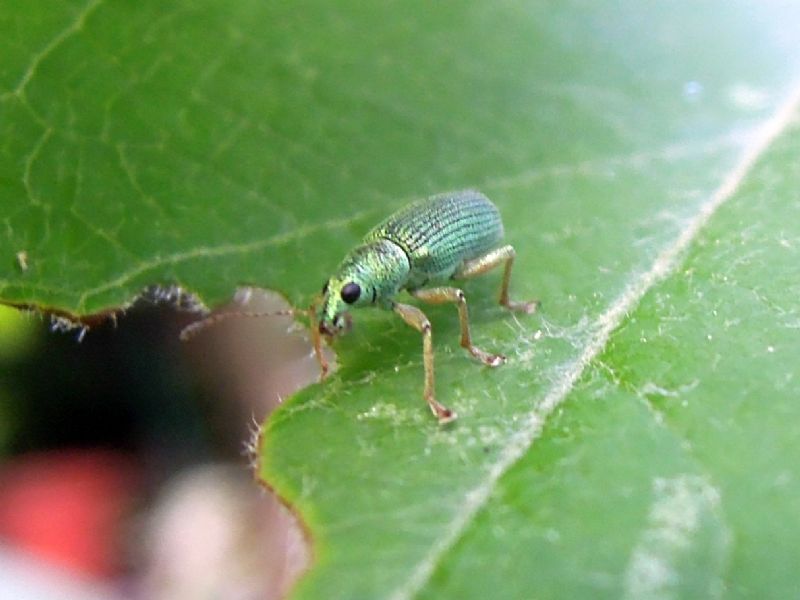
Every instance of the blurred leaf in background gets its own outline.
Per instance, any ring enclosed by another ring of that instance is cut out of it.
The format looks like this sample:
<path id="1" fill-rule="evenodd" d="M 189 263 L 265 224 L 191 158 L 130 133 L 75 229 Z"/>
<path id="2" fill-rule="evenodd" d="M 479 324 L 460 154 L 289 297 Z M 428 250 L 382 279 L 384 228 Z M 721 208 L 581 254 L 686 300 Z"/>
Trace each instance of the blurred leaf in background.
<path id="1" fill-rule="evenodd" d="M 36 346 L 36 337 L 37 329 L 36 325 L 29 316 L 7 306 L 0 306 L 0 364 L 1 368 L 0 373 L 0 455 L 8 449 L 14 436 L 18 431 L 20 425 L 18 415 L 12 408 L 14 396 L 19 392 L 15 388 L 13 380 L 9 375 L 23 361 L 30 356 Z"/>

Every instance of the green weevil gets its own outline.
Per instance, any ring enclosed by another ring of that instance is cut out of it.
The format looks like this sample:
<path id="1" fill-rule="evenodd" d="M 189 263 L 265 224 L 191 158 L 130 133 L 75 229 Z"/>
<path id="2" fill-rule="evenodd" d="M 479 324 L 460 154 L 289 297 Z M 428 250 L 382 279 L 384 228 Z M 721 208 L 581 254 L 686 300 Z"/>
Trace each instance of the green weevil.
<path id="1" fill-rule="evenodd" d="M 329 342 L 351 328 L 350 309 L 371 306 L 394 311 L 409 325 L 419 331 L 423 336 L 424 398 L 440 423 L 447 423 L 457 418 L 454 412 L 436 400 L 434 381 L 434 360 L 431 323 L 419 308 L 395 300 L 403 289 L 416 299 L 432 304 L 453 303 L 457 305 L 461 332 L 460 345 L 487 366 L 496 367 L 506 362 L 503 355 L 486 352 L 472 344 L 465 293 L 460 288 L 449 285 L 450 281 L 475 277 L 504 264 L 499 303 L 508 309 L 530 313 L 538 307 L 538 301 L 518 302 L 509 299 L 508 291 L 515 250 L 511 245 L 499 245 L 505 233 L 498 209 L 486 196 L 476 190 L 464 190 L 436 195 L 406 206 L 372 229 L 358 246 L 349 252 L 323 287 L 321 300 L 309 309 L 314 350 L 324 378 L 329 370 L 322 351 L 322 338 Z M 184 339 L 198 327 L 229 315 L 245 315 L 260 316 L 261 313 L 226 313 L 191 326 L 181 335 Z M 292 315 L 296 311 L 283 311 Z"/>

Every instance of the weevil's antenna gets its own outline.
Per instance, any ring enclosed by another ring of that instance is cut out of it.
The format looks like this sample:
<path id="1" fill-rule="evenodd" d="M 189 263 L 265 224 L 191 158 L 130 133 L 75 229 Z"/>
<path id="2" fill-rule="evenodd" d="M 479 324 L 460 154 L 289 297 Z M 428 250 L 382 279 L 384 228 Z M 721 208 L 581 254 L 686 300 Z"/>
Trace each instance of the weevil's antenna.
<path id="1" fill-rule="evenodd" d="M 192 323 L 187 326 L 180 332 L 179 337 L 181 341 L 187 341 L 191 339 L 201 331 L 209 327 L 229 318 L 238 317 L 258 318 L 272 316 L 293 316 L 302 315 L 307 312 L 290 309 L 276 311 L 266 312 L 238 311 L 217 313 L 209 316 L 199 321 Z"/>
<path id="2" fill-rule="evenodd" d="M 224 320 L 236 317 L 256 318 L 278 316 L 307 317 L 311 325 L 311 337 L 315 356 L 321 369 L 320 380 L 325 379 L 329 372 L 329 364 L 323 353 L 323 340 L 316 321 L 317 307 L 320 299 L 318 296 L 306 310 L 290 309 L 266 312 L 243 311 L 223 312 L 209 315 L 205 318 L 190 324 L 183 329 L 179 335 L 180 340 L 185 342 L 193 338 L 201 331 Z"/>

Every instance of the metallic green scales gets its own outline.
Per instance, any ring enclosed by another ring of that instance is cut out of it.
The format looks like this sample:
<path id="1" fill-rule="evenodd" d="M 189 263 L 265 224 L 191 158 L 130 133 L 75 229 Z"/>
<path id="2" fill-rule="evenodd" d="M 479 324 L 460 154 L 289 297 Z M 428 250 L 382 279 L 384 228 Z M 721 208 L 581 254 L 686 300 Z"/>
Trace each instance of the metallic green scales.
<path id="1" fill-rule="evenodd" d="M 366 244 L 383 239 L 394 243 L 401 247 L 409 259 L 410 270 L 405 288 L 413 290 L 428 283 L 449 279 L 464 261 L 479 257 L 495 247 L 503 237 L 503 227 L 498 209 L 489 199 L 478 191 L 468 190 L 434 196 L 411 204 L 394 214 L 367 234 L 364 239 Z"/>

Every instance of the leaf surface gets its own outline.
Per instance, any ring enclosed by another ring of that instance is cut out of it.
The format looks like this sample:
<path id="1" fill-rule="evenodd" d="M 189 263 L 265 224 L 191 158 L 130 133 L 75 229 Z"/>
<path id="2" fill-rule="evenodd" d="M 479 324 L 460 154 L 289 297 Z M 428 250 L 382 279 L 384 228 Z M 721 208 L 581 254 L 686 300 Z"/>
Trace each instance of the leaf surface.
<path id="1" fill-rule="evenodd" d="M 372 224 L 412 199 L 450 189 L 477 187 L 497 202 L 518 255 L 511 289 L 516 297 L 544 301 L 537 316 L 510 316 L 495 305 L 498 274 L 466 283 L 476 344 L 509 355 L 509 365 L 490 371 L 475 364 L 459 349 L 456 310 L 446 306 L 425 309 L 434 324 L 439 399 L 462 415 L 452 427 L 439 428 L 423 404 L 420 336 L 389 314 L 361 311 L 354 334 L 336 344 L 341 367 L 331 379 L 291 398 L 266 424 L 261 472 L 309 525 L 316 563 L 295 590 L 296 597 L 691 597 L 728 594 L 784 597 L 799 585 L 787 562 L 798 550 L 791 508 L 797 503 L 796 383 L 798 148 L 796 91 L 800 85 L 800 11 L 781 3 L 677 2 L 655 7 L 638 3 L 325 3 L 120 2 L 0 3 L 0 201 L 2 208 L 0 295 L 1 300 L 85 315 L 126 305 L 148 284 L 179 284 L 212 306 L 228 298 L 238 284 L 275 288 L 296 303 L 308 301 L 343 255 Z"/>

